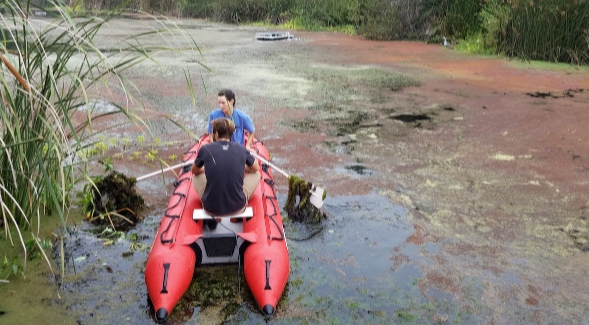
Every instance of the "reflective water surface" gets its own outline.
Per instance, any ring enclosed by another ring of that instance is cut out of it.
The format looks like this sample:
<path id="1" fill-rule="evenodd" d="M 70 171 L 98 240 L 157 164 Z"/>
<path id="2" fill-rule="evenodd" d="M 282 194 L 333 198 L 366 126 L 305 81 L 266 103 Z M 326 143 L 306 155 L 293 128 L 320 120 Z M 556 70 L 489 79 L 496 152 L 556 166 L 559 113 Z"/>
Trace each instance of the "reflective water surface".
<path id="1" fill-rule="evenodd" d="M 263 323 L 284 324 L 388 324 L 395 323 L 412 324 L 437 323 L 436 318 L 468 323 L 469 318 L 475 319 L 474 314 L 464 313 L 451 305 L 452 296 L 439 290 L 420 291 L 419 282 L 423 276 L 419 266 L 430 262 L 423 253 L 436 254 L 441 243 L 424 243 L 417 246 L 411 239 L 415 232 L 414 226 L 407 222 L 405 208 L 391 204 L 385 197 L 374 195 L 327 198 L 324 209 L 328 217 L 321 225 L 313 226 L 285 222 L 292 269 L 288 285 L 274 318 L 267 319 L 260 313 L 246 286 L 241 268 L 234 266 L 197 267 L 192 285 L 169 317 L 168 324 L 259 324 Z M 64 285 L 67 302 L 81 324 L 154 324 L 143 277 L 143 271 L 148 252 L 145 247 L 151 245 L 162 211 L 155 211 L 125 237 L 114 238 L 113 243 L 107 246 L 87 229 L 78 229 L 73 234 L 66 253 L 75 266 Z M 281 205 L 286 197 L 280 196 Z"/>

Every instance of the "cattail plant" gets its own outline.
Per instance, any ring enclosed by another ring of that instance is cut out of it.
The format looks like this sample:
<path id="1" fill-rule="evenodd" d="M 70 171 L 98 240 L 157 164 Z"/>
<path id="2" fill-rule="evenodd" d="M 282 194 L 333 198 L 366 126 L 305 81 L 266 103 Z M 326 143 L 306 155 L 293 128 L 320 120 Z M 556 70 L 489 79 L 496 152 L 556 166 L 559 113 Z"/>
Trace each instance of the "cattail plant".
<path id="1" fill-rule="evenodd" d="M 125 124 L 134 123 L 145 130 L 147 124 L 135 113 L 141 110 L 129 90 L 133 88 L 121 73 L 145 60 L 154 60 L 151 53 L 173 49 L 165 47 L 149 48 L 141 45 L 141 39 L 148 37 L 162 37 L 160 44 L 169 44 L 165 40 L 174 39 L 170 35 L 180 31 L 165 28 L 127 37 L 111 46 L 117 51 L 102 52 L 94 43 L 94 39 L 101 27 L 108 23 L 118 13 L 112 10 L 106 17 L 74 18 L 71 8 L 62 5 L 60 1 L 45 1 L 58 13 L 55 18 L 36 18 L 31 12 L 44 9 L 34 6 L 32 1 L 7 0 L 0 3 L 0 19 L 2 27 L 0 74 L 0 223 L 9 235 L 8 227 L 15 227 L 26 256 L 26 249 L 22 235 L 24 229 L 31 229 L 34 237 L 43 221 L 49 214 L 58 215 L 65 231 L 70 202 L 69 198 L 78 183 L 92 180 L 88 175 L 89 154 L 82 154 L 90 147 L 95 136 Z M 109 102 L 109 110 L 96 109 L 109 100 L 96 96 L 98 87 L 122 94 L 123 103 Z M 100 123 L 108 119 L 110 123 Z"/>
<path id="2" fill-rule="evenodd" d="M 511 4 L 511 15 L 506 28 L 500 40 L 501 51 L 508 55 L 530 60 L 539 60 L 557 62 L 563 62 L 575 64 L 589 64 L 589 1 L 579 0 L 513 0 Z"/>

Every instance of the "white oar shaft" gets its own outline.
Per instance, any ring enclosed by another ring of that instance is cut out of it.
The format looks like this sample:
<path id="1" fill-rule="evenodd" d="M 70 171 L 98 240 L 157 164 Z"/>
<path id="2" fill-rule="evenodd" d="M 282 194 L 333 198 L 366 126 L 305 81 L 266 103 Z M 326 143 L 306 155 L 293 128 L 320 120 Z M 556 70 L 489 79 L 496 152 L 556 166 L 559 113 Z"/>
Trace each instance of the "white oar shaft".
<path id="1" fill-rule="evenodd" d="M 262 157 L 258 155 L 255 153 L 251 152 L 252 155 L 263 162 L 270 166 L 275 170 L 281 173 L 286 177 L 288 178 L 290 177 L 289 174 L 277 167 Z"/>
<path id="2" fill-rule="evenodd" d="M 194 163 L 194 161 L 187 161 L 189 162 L 184 162 L 180 164 L 163 169 L 149 174 L 141 176 L 135 179 L 138 181 L 148 178 L 155 175 L 161 174 L 170 170 L 185 166 L 186 165 L 190 165 Z"/>

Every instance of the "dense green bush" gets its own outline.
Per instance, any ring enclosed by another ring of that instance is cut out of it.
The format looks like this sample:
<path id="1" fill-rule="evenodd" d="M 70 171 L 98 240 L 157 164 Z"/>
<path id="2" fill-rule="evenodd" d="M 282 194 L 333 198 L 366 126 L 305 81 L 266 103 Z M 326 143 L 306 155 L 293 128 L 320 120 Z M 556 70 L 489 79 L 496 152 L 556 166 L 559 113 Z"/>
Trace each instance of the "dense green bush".
<path id="1" fill-rule="evenodd" d="M 482 0 L 447 0 L 445 4 L 446 10 L 443 22 L 443 29 L 446 35 L 459 39 L 460 38 L 465 38 L 471 34 L 475 34 L 479 32 L 481 28 L 481 22 L 479 17 L 479 13 L 482 8 Z"/>
<path id="2" fill-rule="evenodd" d="M 514 0 L 511 9 L 512 13 L 504 32 L 499 35 L 501 51 L 508 55 L 533 60 L 540 60 L 558 62 L 565 62 L 577 64 L 589 64 L 589 0 Z"/>
<path id="3" fill-rule="evenodd" d="M 360 5 L 359 12 L 359 16 L 358 33 L 369 39 L 378 40 L 392 40 L 400 38 L 401 30 L 401 23 L 398 16 L 397 8 L 388 5 L 389 1 L 385 0 L 367 0 Z"/>
<path id="4" fill-rule="evenodd" d="M 182 8 L 182 15 L 186 17 L 201 18 L 212 18 L 215 14 L 215 10 L 217 6 L 215 2 L 211 1 L 193 0 L 186 0 Z"/>
<path id="5" fill-rule="evenodd" d="M 358 0 L 294 0 L 293 3 L 294 7 L 293 12 L 301 19 L 309 22 L 314 26 L 333 27 L 338 26 L 342 26 L 356 23 L 357 19 L 357 11 L 359 4 Z"/>
<path id="6" fill-rule="evenodd" d="M 184 15 L 188 17 L 203 18 L 210 18 L 221 22 L 238 24 L 239 23 L 260 21 L 270 23 L 280 22 L 281 16 L 292 7 L 291 0 L 219 0 L 215 1 L 199 0 L 185 0 L 181 10 Z"/>
<path id="7" fill-rule="evenodd" d="M 488 0 L 479 13 L 480 22 L 482 27 L 480 31 L 477 35 L 480 39 L 485 51 L 489 53 L 496 53 L 499 49 L 499 39 L 506 29 L 507 23 L 509 21 L 512 12 L 510 6 L 509 6 L 501 0 Z"/>
<path id="8" fill-rule="evenodd" d="M 183 9 L 186 5 L 186 0 L 83 0 L 83 8 L 88 11 L 108 11 L 117 9 L 125 9 L 144 12 L 151 14 L 180 15 Z"/>

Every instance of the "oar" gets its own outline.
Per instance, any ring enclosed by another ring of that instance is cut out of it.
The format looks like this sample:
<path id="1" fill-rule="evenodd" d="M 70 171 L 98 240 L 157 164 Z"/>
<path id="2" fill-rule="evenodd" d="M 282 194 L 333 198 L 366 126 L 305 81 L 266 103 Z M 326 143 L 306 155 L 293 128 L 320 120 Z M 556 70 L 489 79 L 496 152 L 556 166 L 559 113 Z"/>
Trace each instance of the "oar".
<path id="1" fill-rule="evenodd" d="M 324 193 L 324 189 L 316 186 L 313 184 L 310 190 L 311 195 L 310 197 L 310 201 L 313 205 L 319 209 L 321 208 L 324 202 L 324 198 L 323 197 Z M 262 157 L 255 153 L 250 151 L 253 156 L 260 160 L 264 163 L 270 166 L 275 170 L 279 172 L 289 179 L 290 175 L 283 170 L 279 168 Z"/>
<path id="2" fill-rule="evenodd" d="M 182 167 L 186 165 L 190 165 L 194 163 L 194 160 L 190 161 L 184 162 L 183 163 L 173 166 L 145 175 L 141 176 L 135 179 L 138 181 L 163 173 L 176 168 Z"/>

